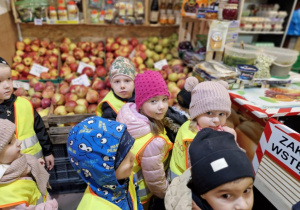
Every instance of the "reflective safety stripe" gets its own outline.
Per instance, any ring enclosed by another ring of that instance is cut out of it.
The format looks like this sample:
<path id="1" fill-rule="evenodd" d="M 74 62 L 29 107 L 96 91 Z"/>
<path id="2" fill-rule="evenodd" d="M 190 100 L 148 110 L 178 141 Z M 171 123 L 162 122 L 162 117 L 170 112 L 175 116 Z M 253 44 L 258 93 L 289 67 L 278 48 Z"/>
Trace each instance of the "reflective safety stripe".
<path id="1" fill-rule="evenodd" d="M 172 180 L 177 177 L 180 176 L 171 171 L 171 169 L 169 169 L 168 174 L 168 175 L 170 179 L 171 180 Z"/>
<path id="2" fill-rule="evenodd" d="M 23 145 L 23 141 L 25 140 L 22 140 L 21 151 L 22 153 L 26 154 L 30 154 L 34 156 L 38 159 L 38 158 L 42 158 L 43 155 L 41 146 L 38 140 L 37 139 L 36 135 L 30 138 L 25 139 L 26 140 L 30 139 L 28 142 L 27 140 L 25 145 L 24 147 Z M 29 144 L 34 142 L 35 141 L 37 141 L 33 146 Z M 30 145 L 31 146 L 27 147 L 26 146 L 29 146 L 27 145 Z"/>
<path id="3" fill-rule="evenodd" d="M 151 193 L 151 192 L 147 186 L 145 188 L 141 189 L 139 189 L 138 193 L 139 197 L 143 197 L 146 196 Z"/>
<path id="4" fill-rule="evenodd" d="M 37 137 L 35 134 L 34 136 L 21 140 L 22 142 L 21 146 L 21 150 L 24 150 L 35 145 L 38 141 L 39 142 Z"/>

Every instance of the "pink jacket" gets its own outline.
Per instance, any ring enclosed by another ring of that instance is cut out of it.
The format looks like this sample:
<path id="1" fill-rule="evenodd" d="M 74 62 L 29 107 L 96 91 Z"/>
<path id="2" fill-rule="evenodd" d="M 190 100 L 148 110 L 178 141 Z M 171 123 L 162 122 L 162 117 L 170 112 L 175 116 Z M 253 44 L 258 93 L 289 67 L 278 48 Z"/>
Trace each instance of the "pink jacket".
<path id="1" fill-rule="evenodd" d="M 150 191 L 155 195 L 160 198 L 164 198 L 167 189 L 169 185 L 169 183 L 166 178 L 166 175 L 164 170 L 163 159 L 165 155 L 163 152 L 165 147 L 167 147 L 165 142 L 162 138 L 158 137 L 152 140 L 146 147 L 142 154 L 141 161 L 142 172 L 145 180 Z M 123 105 L 117 116 L 116 120 L 127 125 L 127 129 L 131 136 L 136 139 L 145 135 L 151 132 L 148 118 L 145 116 L 140 114 L 136 109 L 136 103 L 127 103 Z"/>

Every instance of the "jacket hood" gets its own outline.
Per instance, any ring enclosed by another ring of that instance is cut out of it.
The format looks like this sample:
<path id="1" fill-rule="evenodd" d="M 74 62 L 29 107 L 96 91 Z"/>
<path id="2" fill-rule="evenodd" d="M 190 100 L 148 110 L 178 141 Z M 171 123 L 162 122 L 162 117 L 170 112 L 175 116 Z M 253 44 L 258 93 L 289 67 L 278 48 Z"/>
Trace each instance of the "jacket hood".
<path id="1" fill-rule="evenodd" d="M 147 117 L 139 113 L 136 108 L 136 104 L 134 103 L 127 103 L 122 106 L 122 107 L 119 112 L 116 120 L 119 122 L 126 124 L 128 131 L 133 138 L 138 138 L 143 136 L 151 132 L 151 127 L 150 129 L 149 121 Z"/>
<path id="2" fill-rule="evenodd" d="M 126 196 L 128 185 L 128 180 L 120 184 L 116 178 L 115 171 L 115 162 L 118 155 L 118 148 L 121 140 L 125 136 L 128 138 L 126 129 L 126 125 L 118 122 L 105 119 L 97 116 L 93 116 L 86 119 L 77 124 L 70 130 L 67 143 L 67 149 L 70 161 L 73 167 L 84 181 L 89 184 L 94 193 L 103 198 L 117 205 L 122 209 L 127 209 L 128 204 L 126 200 Z M 124 141 L 130 144 L 133 144 L 134 140 L 130 135 L 131 139 Z"/>

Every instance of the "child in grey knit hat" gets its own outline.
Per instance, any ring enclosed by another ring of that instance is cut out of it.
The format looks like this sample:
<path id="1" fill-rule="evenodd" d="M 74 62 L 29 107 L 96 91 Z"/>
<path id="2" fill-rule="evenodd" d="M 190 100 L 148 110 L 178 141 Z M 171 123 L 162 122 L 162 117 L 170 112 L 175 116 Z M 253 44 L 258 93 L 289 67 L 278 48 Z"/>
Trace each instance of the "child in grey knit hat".
<path id="1" fill-rule="evenodd" d="M 50 200 L 50 197 L 46 189 L 49 178 L 49 175 L 42 164 L 38 160 L 36 157 L 26 154 L 21 154 L 21 141 L 15 138 L 14 132 L 16 128 L 15 124 L 6 119 L 0 119 L 0 193 L 1 197 L 0 202 L 0 209 L 5 208 L 27 209 L 25 210 L 34 209 L 46 209 L 44 208 L 59 209 L 56 200 Z"/>
<path id="2" fill-rule="evenodd" d="M 228 117 L 231 113 L 231 102 L 228 90 L 228 84 L 224 81 L 207 81 L 199 83 L 198 79 L 194 77 L 190 77 L 186 79 L 185 89 L 191 93 L 191 101 L 189 106 L 190 120 L 184 123 L 180 128 L 176 136 L 170 164 L 170 176 L 172 180 L 177 176 L 181 175 L 189 166 L 189 162 L 188 149 L 191 142 L 192 142 L 198 131 L 204 128 L 211 128 L 218 131 L 225 131 L 231 133 L 236 139 L 236 134 L 235 130 L 225 125 Z"/>

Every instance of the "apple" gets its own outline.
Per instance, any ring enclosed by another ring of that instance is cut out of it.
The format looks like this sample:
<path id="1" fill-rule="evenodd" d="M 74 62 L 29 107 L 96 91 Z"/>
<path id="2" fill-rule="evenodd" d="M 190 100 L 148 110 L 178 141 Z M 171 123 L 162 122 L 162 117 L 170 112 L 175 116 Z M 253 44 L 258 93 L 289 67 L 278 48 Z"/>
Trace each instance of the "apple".
<path id="1" fill-rule="evenodd" d="M 27 96 L 28 94 L 26 90 L 22 87 L 20 87 L 18 88 L 14 91 L 14 94 L 17 96 Z"/>
<path id="2" fill-rule="evenodd" d="M 130 43 L 133 47 L 136 47 L 139 43 L 137 39 L 135 38 L 131 38 Z"/>
<path id="3" fill-rule="evenodd" d="M 38 54 L 41 56 L 46 55 L 46 53 L 47 49 L 43 47 L 42 47 L 38 49 Z"/>
<path id="4" fill-rule="evenodd" d="M 66 101 L 65 108 L 67 112 L 73 112 L 75 107 L 77 106 L 77 103 L 74 101 L 68 101 L 67 103 Z"/>
<path id="5" fill-rule="evenodd" d="M 59 93 L 63 95 L 67 94 L 68 93 L 70 89 L 69 85 L 66 84 L 59 87 Z"/>
<path id="6" fill-rule="evenodd" d="M 99 96 L 100 98 L 104 98 L 109 92 L 111 90 L 105 89 L 103 89 L 99 91 Z"/>
<path id="7" fill-rule="evenodd" d="M 83 105 L 79 104 L 74 108 L 74 113 L 77 114 L 86 114 L 87 112 L 87 107 Z"/>
<path id="8" fill-rule="evenodd" d="M 66 75 L 64 79 L 67 83 L 71 83 L 73 79 L 77 78 L 77 76 L 75 72 L 71 72 L 73 73 Z"/>
<path id="9" fill-rule="evenodd" d="M 107 37 L 106 39 L 106 43 L 112 43 L 116 40 L 112 37 Z"/>
<path id="10" fill-rule="evenodd" d="M 69 66 L 71 70 L 71 72 L 76 72 L 78 68 L 79 65 L 75 62 L 74 63 L 70 63 Z"/>
<path id="11" fill-rule="evenodd" d="M 105 88 L 105 82 L 100 79 L 99 79 L 95 81 L 94 81 L 92 85 L 92 89 L 95 90 L 101 90 Z"/>
<path id="12" fill-rule="evenodd" d="M 175 99 L 173 98 L 169 98 L 168 101 L 168 106 L 173 106 L 175 101 Z"/>
<path id="13" fill-rule="evenodd" d="M 41 99 L 39 98 L 33 97 L 35 98 L 31 98 L 31 100 L 30 100 L 32 104 L 33 108 L 35 108 L 35 109 L 41 106 Z"/>
<path id="14" fill-rule="evenodd" d="M 186 80 L 184 79 L 179 79 L 177 82 L 177 87 L 181 89 L 184 87 L 185 83 Z"/>
<path id="15" fill-rule="evenodd" d="M 42 96 L 42 92 L 34 92 L 34 95 L 33 93 L 32 98 L 40 98 L 41 100 Z"/>
<path id="16" fill-rule="evenodd" d="M 31 52 L 32 50 L 31 51 L 31 46 L 29 45 L 25 45 L 25 47 L 24 51 L 27 52 Z"/>
<path id="17" fill-rule="evenodd" d="M 32 46 L 31 44 L 31 51 L 37 52 L 39 49 L 39 45 L 37 45 L 33 44 Z"/>
<path id="18" fill-rule="evenodd" d="M 22 61 L 22 57 L 18 55 L 15 55 L 13 58 L 13 62 L 17 63 L 21 63 Z"/>
<path id="19" fill-rule="evenodd" d="M 178 80 L 181 79 L 185 79 L 186 78 L 186 74 L 184 73 L 178 73 Z"/>
<path id="20" fill-rule="evenodd" d="M 88 88 L 82 85 L 79 85 L 75 87 L 75 92 L 79 98 L 85 98 L 86 95 L 88 91 Z"/>
<path id="21" fill-rule="evenodd" d="M 59 47 L 61 52 L 64 53 L 68 53 L 69 51 L 69 45 L 66 43 L 61 43 Z"/>
<path id="22" fill-rule="evenodd" d="M 94 48 L 91 50 L 91 54 L 95 56 L 97 56 L 99 52 L 100 51 L 96 48 Z"/>
<path id="23" fill-rule="evenodd" d="M 39 47 L 40 45 L 40 41 L 41 43 L 40 39 L 36 39 L 32 40 L 30 44 L 33 45 L 35 45 Z"/>
<path id="24" fill-rule="evenodd" d="M 46 79 L 44 80 L 49 79 L 50 79 L 51 75 L 50 76 L 49 72 L 42 72 L 41 74 L 40 72 L 40 78 L 42 79 Z"/>
<path id="25" fill-rule="evenodd" d="M 176 82 L 178 79 L 178 74 L 174 72 L 168 75 L 168 80 L 174 82 Z"/>
<path id="26" fill-rule="evenodd" d="M 84 57 L 80 60 L 85 63 L 91 62 L 90 61 L 90 59 L 88 57 Z"/>
<path id="27" fill-rule="evenodd" d="M 146 67 L 143 63 L 139 65 L 138 68 L 139 70 L 143 70 L 147 68 Z"/>
<path id="28" fill-rule="evenodd" d="M 68 65 L 72 63 L 75 63 L 76 61 L 75 57 L 71 55 L 68 55 L 66 58 L 65 62 L 67 63 L 65 64 L 69 64 Z"/>
<path id="29" fill-rule="evenodd" d="M 72 51 L 78 46 L 74 43 L 70 43 L 72 44 L 69 44 L 69 50 Z"/>
<path id="30" fill-rule="evenodd" d="M 22 51 L 25 49 L 25 43 L 21 41 L 17 41 L 16 44 L 16 49 Z"/>
<path id="31" fill-rule="evenodd" d="M 27 66 L 30 66 L 32 63 L 33 59 L 30 57 L 26 57 L 23 59 L 23 63 Z"/>
<path id="32" fill-rule="evenodd" d="M 48 49 L 51 50 L 55 49 L 56 47 L 56 43 L 54 41 L 50 41 L 49 46 L 48 44 Z"/>
<path id="33" fill-rule="evenodd" d="M 40 47 L 47 48 L 49 46 L 49 42 L 46 40 L 41 40 L 40 45 L 42 46 Z"/>
<path id="34" fill-rule="evenodd" d="M 15 54 L 16 55 L 22 57 L 25 55 L 25 52 L 20 50 L 17 50 Z"/>
<path id="35" fill-rule="evenodd" d="M 16 65 L 15 70 L 19 72 L 20 74 L 25 68 L 24 64 L 20 63 Z"/>
<path id="36" fill-rule="evenodd" d="M 78 97 L 75 93 L 67 93 L 65 96 L 65 100 L 66 102 L 71 101 L 77 101 Z"/>
<path id="37" fill-rule="evenodd" d="M 147 49 L 147 48 L 144 44 L 140 44 L 138 45 L 137 45 L 135 49 L 138 51 L 143 51 L 144 53 Z"/>
<path id="38" fill-rule="evenodd" d="M 111 46 L 111 49 L 114 51 L 118 50 L 120 46 L 119 45 L 119 44 L 115 42 L 115 44 L 114 42 Z"/>
<path id="39" fill-rule="evenodd" d="M 35 84 L 39 82 L 40 81 L 36 78 L 32 78 L 34 79 L 29 80 L 29 83 L 30 87 L 34 87 Z"/>
<path id="40" fill-rule="evenodd" d="M 45 84 L 41 82 L 37 82 L 36 85 L 35 83 L 33 87 L 36 92 L 42 92 L 45 88 Z"/>
<path id="41" fill-rule="evenodd" d="M 105 85 L 107 88 L 111 88 L 111 85 L 110 80 L 108 75 L 105 79 Z"/>
<path id="42" fill-rule="evenodd" d="M 24 41 L 25 45 L 29 45 L 31 43 L 31 39 L 29 38 L 24 38 L 23 43 Z"/>
<path id="43" fill-rule="evenodd" d="M 41 101 L 41 105 L 43 109 L 44 109 L 48 107 L 50 107 L 51 103 L 51 99 L 49 98 L 43 98 Z"/>
<path id="44" fill-rule="evenodd" d="M 54 111 L 54 114 L 57 115 L 66 115 L 67 113 L 65 106 L 61 105 L 59 106 L 57 106 Z"/>
<path id="45" fill-rule="evenodd" d="M 62 38 L 62 43 L 65 43 L 69 45 L 70 43 L 71 45 L 71 39 L 67 37 L 63 37 L 65 38 Z"/>
<path id="46" fill-rule="evenodd" d="M 95 90 L 90 89 L 90 91 L 89 89 L 86 96 L 86 100 L 90 103 L 96 103 L 98 99 L 99 95 L 97 91 Z"/>
<path id="47" fill-rule="evenodd" d="M 29 88 L 28 92 L 27 90 L 29 96 L 33 96 L 35 92 L 33 88 Z"/>
<path id="48" fill-rule="evenodd" d="M 107 52 L 111 52 L 112 51 L 112 47 L 111 47 L 113 43 L 107 43 L 105 46 L 105 51 Z"/>
<path id="49" fill-rule="evenodd" d="M 82 74 L 86 74 L 88 77 L 92 77 L 94 74 L 93 70 L 91 69 L 93 68 L 86 66 L 88 67 L 83 68 L 82 73 Z"/>
<path id="50" fill-rule="evenodd" d="M 168 77 L 168 75 L 166 71 L 162 70 L 158 72 L 162 75 L 162 76 L 165 81 Z"/>
<path id="51" fill-rule="evenodd" d="M 55 48 L 52 50 L 52 54 L 58 56 L 60 53 L 58 49 Z"/>
<path id="52" fill-rule="evenodd" d="M 100 51 L 98 54 L 98 57 L 103 58 L 105 58 L 105 52 L 104 51 Z"/>
<path id="53" fill-rule="evenodd" d="M 124 40 L 123 38 L 120 42 L 121 45 L 125 46 L 129 44 L 128 40 L 124 38 Z"/>
<path id="54" fill-rule="evenodd" d="M 99 58 L 94 58 L 96 59 L 92 62 L 94 62 L 96 66 L 103 65 L 104 61 L 103 58 L 97 57 Z"/>
<path id="55" fill-rule="evenodd" d="M 103 77 L 107 75 L 107 71 L 106 71 L 105 67 L 101 66 L 98 66 L 95 71 L 98 77 Z"/>
<path id="56" fill-rule="evenodd" d="M 87 113 L 88 113 L 92 114 L 96 112 L 97 106 L 97 104 L 91 104 L 89 105 L 88 105 L 87 109 Z"/>
<path id="57" fill-rule="evenodd" d="M 86 99 L 82 98 L 81 98 L 77 100 L 76 99 L 76 103 L 79 105 L 82 105 L 86 107 L 88 107 L 88 103 Z"/>
<path id="58" fill-rule="evenodd" d="M 65 101 L 64 95 L 63 95 L 59 93 L 55 93 L 52 97 L 51 101 L 53 105 L 63 105 Z"/>
<path id="59" fill-rule="evenodd" d="M 51 70 L 50 68 L 49 73 L 51 77 L 55 77 L 55 79 L 58 75 L 58 70 L 54 68 L 52 69 Z"/>
<path id="60" fill-rule="evenodd" d="M 42 93 L 42 98 L 47 98 L 51 99 L 52 98 L 54 94 L 54 90 L 49 88 L 52 86 L 49 86 L 43 90 Z"/>
<path id="61" fill-rule="evenodd" d="M 136 59 L 135 60 L 138 65 L 143 64 L 143 59 L 140 57 L 136 57 Z"/>
<path id="62" fill-rule="evenodd" d="M 59 77 L 60 77 L 64 78 L 66 75 L 71 74 L 71 69 L 67 66 L 62 66 L 60 70 L 59 71 Z"/>

